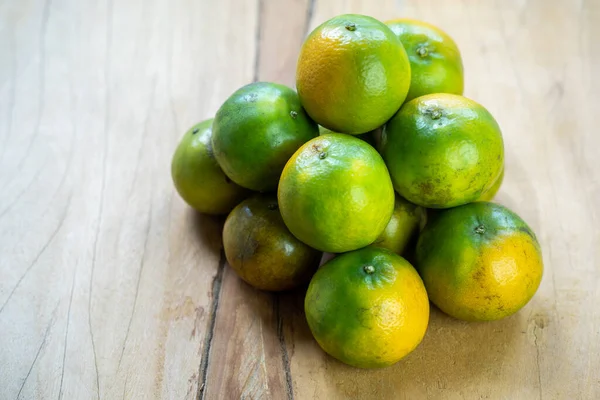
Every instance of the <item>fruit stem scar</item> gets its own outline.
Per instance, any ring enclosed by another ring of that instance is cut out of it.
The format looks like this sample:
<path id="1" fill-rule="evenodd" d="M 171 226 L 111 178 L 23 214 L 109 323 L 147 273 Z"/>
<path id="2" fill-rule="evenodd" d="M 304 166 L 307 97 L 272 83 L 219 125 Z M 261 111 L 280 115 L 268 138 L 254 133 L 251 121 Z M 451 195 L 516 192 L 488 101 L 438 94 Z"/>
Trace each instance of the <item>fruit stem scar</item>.
<path id="1" fill-rule="evenodd" d="M 298 113 L 295 111 L 290 111 L 290 114 L 291 118 L 295 119 L 296 118 Z"/>
<path id="2" fill-rule="evenodd" d="M 319 158 L 321 159 L 325 159 L 327 156 L 327 152 L 322 152 L 320 153 L 319 154 Z"/>
<path id="3" fill-rule="evenodd" d="M 423 46 L 421 46 L 417 48 L 416 53 L 421 57 L 425 57 L 428 55 L 428 51 L 427 47 Z"/>
<path id="4" fill-rule="evenodd" d="M 435 107 L 432 107 L 425 110 L 425 113 L 430 115 L 430 117 L 434 120 L 436 120 L 442 117 L 443 113 L 442 112 L 439 108 Z"/>
<path id="5" fill-rule="evenodd" d="M 480 234 L 486 233 L 484 232 L 486 231 L 485 226 L 481 225 L 480 225 L 475 228 L 475 233 Z"/>
<path id="6" fill-rule="evenodd" d="M 367 265 L 363 267 L 364 272 L 368 274 L 371 274 L 375 272 L 375 268 L 371 265 Z"/>
<path id="7" fill-rule="evenodd" d="M 355 31 L 356 29 L 356 25 L 354 23 L 350 22 L 345 25 L 345 28 L 350 31 Z"/>

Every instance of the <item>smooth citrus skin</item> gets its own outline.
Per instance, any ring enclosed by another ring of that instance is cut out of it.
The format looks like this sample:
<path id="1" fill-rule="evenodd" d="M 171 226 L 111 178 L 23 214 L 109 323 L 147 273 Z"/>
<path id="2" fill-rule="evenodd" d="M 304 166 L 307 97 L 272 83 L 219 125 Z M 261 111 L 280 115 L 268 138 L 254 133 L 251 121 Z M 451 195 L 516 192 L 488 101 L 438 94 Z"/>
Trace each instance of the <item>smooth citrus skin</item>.
<path id="1" fill-rule="evenodd" d="M 493 186 L 502 171 L 504 160 L 504 152 L 502 135 L 499 127 L 492 115 L 482 106 L 475 102 L 462 96 L 450 94 L 432 94 L 416 98 L 405 104 L 384 128 L 381 141 L 381 153 L 389 169 L 394 186 L 398 193 L 411 202 L 429 208 L 449 208 L 474 201 Z"/>
<path id="2" fill-rule="evenodd" d="M 322 254 L 296 239 L 288 230 L 284 224 L 277 206 L 277 201 L 274 195 L 263 195 L 257 194 L 238 205 L 230 214 L 225 223 L 223 231 L 223 242 L 225 254 L 229 264 L 244 281 L 259 289 L 273 291 L 279 291 L 291 289 L 307 282 L 317 268 Z"/>
<path id="3" fill-rule="evenodd" d="M 407 19 L 396 19 L 385 22 L 388 26 L 400 40 L 406 50 L 411 65 L 411 82 L 406 101 L 423 95 L 435 93 L 443 93 L 462 94 L 464 85 L 463 66 L 461 57 L 458 47 L 451 37 L 437 27 L 422 21 Z"/>
<path id="4" fill-rule="evenodd" d="M 402 43 L 385 24 L 371 17 L 352 14 L 346 14 L 330 19 L 312 31 L 302 46 L 297 65 L 296 84 L 300 98 L 309 115 L 321 125 L 335 132 L 359 134 L 373 130 L 383 125 L 400 107 L 407 95 L 410 83 L 410 64 Z"/>
<path id="5" fill-rule="evenodd" d="M 504 178 L 504 168 L 502 168 L 502 171 L 500 175 L 496 180 L 494 184 L 485 192 L 483 193 L 477 201 L 491 201 L 495 196 L 499 190 L 503 182 Z"/>
<path id="6" fill-rule="evenodd" d="M 279 207 L 286 225 L 295 236 L 312 247 L 327 252 L 338 253 L 354 250 L 371 244 L 381 233 L 389 222 L 394 207 L 394 192 L 388 172 L 382 158 L 373 147 L 361 140 L 349 135 L 341 134 L 326 134 L 313 139 L 305 144 L 290 158 L 283 171 L 278 190 Z"/>
<path id="7" fill-rule="evenodd" d="M 195 125 L 184 134 L 174 154 L 171 165 L 172 178 L 176 189 L 185 202 L 198 211 L 209 214 L 226 214 L 248 195 L 248 191 L 232 182 L 223 172 L 212 154 L 211 142 L 212 130 L 211 131 L 212 118 Z"/>
<path id="8" fill-rule="evenodd" d="M 427 329 L 429 316 L 429 304 L 427 294 L 420 277 L 412 266 L 403 258 L 385 249 L 370 247 L 341 255 L 324 264 L 312 278 L 305 299 L 305 311 L 308 324 L 313 335 L 324 351 L 344 363 L 361 368 L 375 368 L 388 366 L 397 362 L 417 347 L 422 340 Z"/>
<path id="9" fill-rule="evenodd" d="M 376 247 L 385 248 L 399 255 L 404 255 L 411 242 L 414 247 L 420 226 L 425 224 L 426 212 L 424 208 L 411 203 L 396 194 L 394 210 L 391 218 L 387 226 L 378 238 L 371 246 Z"/>
<path id="10" fill-rule="evenodd" d="M 540 247 L 533 231 L 519 216 L 503 206 L 487 202 L 476 202 L 440 212 L 433 221 L 429 222 L 419 237 L 416 253 L 416 266 L 423 279 L 431 301 L 442 310 L 453 317 L 469 321 L 499 320 L 518 311 L 533 297 L 542 279 L 543 265 Z"/>
<path id="11" fill-rule="evenodd" d="M 289 87 L 273 83 L 259 82 L 244 86 L 229 97 L 217 112 L 213 125 L 213 137 L 212 142 L 216 158 L 225 173 L 232 180 L 242 186 L 257 191 L 268 191 L 276 189 L 280 174 L 287 160 L 303 143 L 318 135 L 318 127 L 305 112 L 296 93 Z"/>

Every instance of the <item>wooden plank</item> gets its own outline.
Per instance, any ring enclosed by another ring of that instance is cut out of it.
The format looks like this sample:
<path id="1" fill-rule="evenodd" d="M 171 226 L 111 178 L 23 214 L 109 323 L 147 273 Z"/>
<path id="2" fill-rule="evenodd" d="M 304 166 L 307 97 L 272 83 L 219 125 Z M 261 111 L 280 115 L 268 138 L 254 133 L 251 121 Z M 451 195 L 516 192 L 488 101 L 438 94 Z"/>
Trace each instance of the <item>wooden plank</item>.
<path id="1" fill-rule="evenodd" d="M 175 194 L 170 180 L 169 165 L 174 146 L 186 127 L 214 113 L 226 95 L 252 77 L 252 64 L 245 67 L 225 56 L 224 49 L 243 58 L 245 53 L 254 56 L 253 41 L 245 33 L 255 31 L 256 17 L 233 1 L 221 1 L 216 11 L 213 3 L 190 1 L 117 1 L 30 0 L 2 2 L 2 30 L 1 85 L 2 113 L 0 187 L 0 252 L 0 359 L 0 398 L 195 398 L 198 390 L 199 370 L 207 326 L 211 321 L 211 288 L 219 270 L 221 220 L 195 216 Z M 207 76 L 228 76 L 214 84 Z"/>

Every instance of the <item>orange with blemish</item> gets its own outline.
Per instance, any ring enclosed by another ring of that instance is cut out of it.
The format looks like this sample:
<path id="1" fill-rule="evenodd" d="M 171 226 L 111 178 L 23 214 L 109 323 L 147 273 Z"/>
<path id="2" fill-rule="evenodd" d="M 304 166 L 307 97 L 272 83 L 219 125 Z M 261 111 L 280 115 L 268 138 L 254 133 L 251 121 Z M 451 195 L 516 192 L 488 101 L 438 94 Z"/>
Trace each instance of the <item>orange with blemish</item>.
<path id="1" fill-rule="evenodd" d="M 279 291 L 288 290 L 303 284 L 309 280 L 316 269 L 322 253 L 313 249 L 293 236 L 285 226 L 279 211 L 277 201 L 274 195 L 258 194 L 239 204 L 228 216 L 223 229 L 223 246 L 228 263 L 241 279 L 260 290 Z"/>
<path id="2" fill-rule="evenodd" d="M 458 95 L 442 93 L 420 96 L 404 104 L 395 116 L 384 126 L 381 136 L 379 150 L 386 163 L 396 191 L 403 197 L 414 204 L 429 208 L 449 208 L 476 201 L 493 187 L 503 170 L 504 160 L 504 146 L 501 131 L 494 117 L 481 105 L 474 101 Z"/>
<path id="3" fill-rule="evenodd" d="M 485 202 L 478 202 L 439 212 L 436 216 L 424 229 L 418 242 L 416 254 L 416 266 L 422 276 L 431 301 L 447 314 L 460 319 L 472 321 L 495 320 L 512 315 L 528 303 L 538 289 L 543 273 L 543 264 L 540 246 L 531 228 L 517 215 L 501 205 Z"/>

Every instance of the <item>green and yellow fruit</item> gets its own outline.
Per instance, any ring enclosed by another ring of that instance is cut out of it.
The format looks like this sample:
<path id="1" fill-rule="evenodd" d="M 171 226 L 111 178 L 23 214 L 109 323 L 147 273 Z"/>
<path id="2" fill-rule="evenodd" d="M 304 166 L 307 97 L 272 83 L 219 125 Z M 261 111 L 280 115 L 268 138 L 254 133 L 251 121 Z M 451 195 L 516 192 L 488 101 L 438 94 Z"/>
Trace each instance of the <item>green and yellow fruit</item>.
<path id="1" fill-rule="evenodd" d="M 213 155 L 211 144 L 212 128 L 212 118 L 195 125 L 184 134 L 174 154 L 171 165 L 171 173 L 176 190 L 185 202 L 200 212 L 210 214 L 226 214 L 248 195 L 248 191 L 234 183 L 224 174 Z"/>
<path id="2" fill-rule="evenodd" d="M 420 277 L 412 266 L 403 258 L 385 249 L 369 247 L 340 255 L 323 265 L 312 278 L 305 299 L 305 314 L 311 331 L 318 343 L 328 354 L 345 363 L 359 368 L 376 368 L 389 366 L 397 362 L 417 347 L 422 340 L 427 329 L 429 316 L 429 304 L 427 294 Z"/>
<path id="3" fill-rule="evenodd" d="M 416 253 L 416 266 L 424 282 L 431 301 L 443 311 L 456 318 L 471 321 L 497 320 L 515 313 L 528 303 L 540 285 L 543 272 L 543 262 L 539 244 L 533 231 L 520 217 L 505 207 L 490 202 L 476 202 L 440 212 L 423 230 L 418 241 Z"/>
<path id="4" fill-rule="evenodd" d="M 416 98 L 405 104 L 384 128 L 381 141 L 381 153 L 389 170 L 394 186 L 398 193 L 412 203 L 429 208 L 449 208 L 475 201 L 492 187 L 502 172 L 504 163 L 504 151 L 502 135 L 494 118 L 484 107 L 473 101 L 461 96 L 449 94 L 433 94 Z"/>
<path id="5" fill-rule="evenodd" d="M 398 110 L 405 99 L 410 85 L 410 64 L 402 43 L 386 25 L 370 16 L 347 14 L 330 19 L 312 31 L 302 46 L 297 65 L 296 84 L 300 98 L 309 115 L 319 124 L 335 132 L 354 134 L 361 134 L 376 129 L 384 124 Z"/>
<path id="6" fill-rule="evenodd" d="M 322 253 L 311 248 L 294 237 L 285 226 L 278 209 L 276 197 L 272 195 L 263 195 L 257 194 L 238 205 L 229 215 L 225 223 L 223 231 L 223 242 L 225 254 L 229 264 L 244 281 L 259 289 L 273 291 L 288 290 L 308 282 L 317 267 Z"/>
<path id="7" fill-rule="evenodd" d="M 340 134 L 326 134 L 313 139 L 305 144 L 290 158 L 283 171 L 278 190 L 279 204 L 283 219 L 290 230 L 295 236 L 312 247 L 326 252 L 339 253 L 362 248 L 374 242 L 387 225 L 393 212 L 394 200 L 394 192 L 387 169 L 381 157 L 373 147 L 361 140 L 350 135 Z"/>

